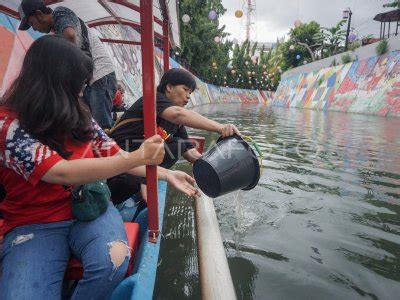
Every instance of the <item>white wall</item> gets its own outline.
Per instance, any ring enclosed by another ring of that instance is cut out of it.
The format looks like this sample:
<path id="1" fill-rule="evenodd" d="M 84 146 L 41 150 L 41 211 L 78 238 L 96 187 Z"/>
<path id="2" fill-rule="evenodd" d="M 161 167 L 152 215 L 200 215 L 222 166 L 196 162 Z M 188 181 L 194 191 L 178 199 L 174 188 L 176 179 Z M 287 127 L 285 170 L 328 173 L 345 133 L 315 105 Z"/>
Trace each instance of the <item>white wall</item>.
<path id="1" fill-rule="evenodd" d="M 336 60 L 337 64 L 342 64 L 342 56 L 348 53 L 354 59 L 363 60 L 377 55 L 376 48 L 379 42 L 375 43 L 358 48 L 354 51 L 350 51 L 333 56 L 320 60 L 289 70 L 282 75 L 282 78 L 296 74 L 303 73 L 308 73 L 330 67 L 333 61 Z M 394 51 L 400 49 L 400 40 L 398 36 L 394 36 L 389 39 L 389 51 Z"/>

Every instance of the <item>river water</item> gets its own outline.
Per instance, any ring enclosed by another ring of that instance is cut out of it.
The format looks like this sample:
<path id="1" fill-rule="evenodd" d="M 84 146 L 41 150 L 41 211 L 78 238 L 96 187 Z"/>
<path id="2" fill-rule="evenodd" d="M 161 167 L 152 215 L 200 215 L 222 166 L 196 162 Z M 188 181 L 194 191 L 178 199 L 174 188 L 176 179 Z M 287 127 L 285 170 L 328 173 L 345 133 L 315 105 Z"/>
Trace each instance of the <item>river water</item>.
<path id="1" fill-rule="evenodd" d="M 246 135 L 253 137 L 264 151 L 263 170 L 259 185 L 251 191 L 233 193 L 217 198 L 214 202 L 238 299 L 400 299 L 400 119 L 388 119 L 374 116 L 282 108 L 272 108 L 254 105 L 225 104 L 221 105 L 208 105 L 195 108 L 197 112 L 223 123 L 234 123 Z M 156 283 L 155 299 L 200 299 L 200 294 L 193 208 L 193 201 L 169 189 L 164 224 L 161 255 Z M 192 134 L 206 136 L 207 145 L 216 141 L 217 135 L 192 130 Z M 191 172 L 189 164 L 180 164 L 176 168 Z"/>

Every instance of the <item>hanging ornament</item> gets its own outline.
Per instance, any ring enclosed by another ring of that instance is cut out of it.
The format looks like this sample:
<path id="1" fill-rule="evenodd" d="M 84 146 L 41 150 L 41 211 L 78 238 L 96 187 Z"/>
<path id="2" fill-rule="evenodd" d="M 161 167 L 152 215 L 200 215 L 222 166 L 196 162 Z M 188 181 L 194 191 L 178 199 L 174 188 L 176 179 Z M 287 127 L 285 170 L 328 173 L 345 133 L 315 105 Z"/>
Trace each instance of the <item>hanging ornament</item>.
<path id="1" fill-rule="evenodd" d="M 352 32 L 351 32 L 348 37 L 348 41 L 351 43 L 355 41 L 357 38 L 357 37 L 356 33 Z"/>
<path id="2" fill-rule="evenodd" d="M 220 43 L 220 38 L 221 37 L 217 36 L 215 37 L 214 38 L 214 42 L 216 43 Z"/>
<path id="3" fill-rule="evenodd" d="M 255 71 L 254 72 L 253 70 L 252 75 L 255 75 Z"/>
<path id="4" fill-rule="evenodd" d="M 254 55 L 251 57 L 252 61 L 255 61 L 259 58 L 255 55 Z"/>
<path id="5" fill-rule="evenodd" d="M 224 85 L 226 85 L 227 84 L 225 80 Z"/>
<path id="6" fill-rule="evenodd" d="M 228 79 L 226 78 L 228 77 L 224 76 L 224 80 Z"/>
<path id="7" fill-rule="evenodd" d="M 186 14 L 185 13 L 182 17 L 182 19 L 183 23 L 188 24 L 190 21 L 190 16 Z"/>
<path id="8" fill-rule="evenodd" d="M 252 83 L 249 79 L 248 83 L 251 84 Z"/>
<path id="9" fill-rule="evenodd" d="M 237 76 L 241 77 L 243 75 L 240 74 Z"/>
<path id="10" fill-rule="evenodd" d="M 213 76 L 216 78 L 217 78 L 217 75 Z"/>
<path id="11" fill-rule="evenodd" d="M 266 70 L 265 72 L 264 70 L 263 75 L 265 75 L 266 77 L 267 73 Z"/>
<path id="12" fill-rule="evenodd" d="M 300 60 L 301 57 L 300 54 L 297 54 L 296 56 L 296 60 Z"/>
<path id="13" fill-rule="evenodd" d="M 302 24 L 303 23 L 299 20 L 297 20 L 294 22 L 294 26 L 297 28 L 301 26 Z"/>
<path id="14" fill-rule="evenodd" d="M 243 16 L 243 11 L 241 10 L 236 10 L 235 13 L 235 17 L 240 18 Z"/>
<path id="15" fill-rule="evenodd" d="M 209 20 L 213 21 L 217 19 L 217 14 L 215 10 L 211 10 L 208 15 Z"/>
<path id="16" fill-rule="evenodd" d="M 247 73 L 250 77 L 251 73 L 249 70 Z"/>
<path id="17" fill-rule="evenodd" d="M 306 60 L 305 60 L 303 61 L 303 65 L 305 65 L 309 62 Z"/>
<path id="18" fill-rule="evenodd" d="M 179 52 L 175 52 L 176 56 L 179 56 Z"/>
<path id="19" fill-rule="evenodd" d="M 214 67 L 218 64 L 215 62 L 212 63 L 213 67 Z"/>
<path id="20" fill-rule="evenodd" d="M 235 75 L 236 71 L 237 70 L 232 69 L 231 72 L 232 75 Z"/>
<path id="21" fill-rule="evenodd" d="M 290 45 L 289 50 L 293 51 L 294 49 L 295 51 L 295 46 L 294 45 Z"/>
<path id="22" fill-rule="evenodd" d="M 247 61 L 245 61 L 245 65 L 249 65 L 249 62 Z"/>
<path id="23" fill-rule="evenodd" d="M 268 67 L 264 64 L 262 67 L 265 69 Z"/>
<path id="24" fill-rule="evenodd" d="M 217 70 L 219 68 L 216 66 L 214 66 L 214 69 Z"/>

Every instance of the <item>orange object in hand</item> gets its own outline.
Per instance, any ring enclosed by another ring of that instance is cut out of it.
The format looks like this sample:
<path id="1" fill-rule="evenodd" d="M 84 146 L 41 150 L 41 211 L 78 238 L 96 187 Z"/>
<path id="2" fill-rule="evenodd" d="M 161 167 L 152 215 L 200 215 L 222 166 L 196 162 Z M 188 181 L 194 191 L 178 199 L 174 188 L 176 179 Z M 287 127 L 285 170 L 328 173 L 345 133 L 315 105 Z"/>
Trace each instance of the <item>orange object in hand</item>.
<path id="1" fill-rule="evenodd" d="M 165 141 L 170 137 L 170 133 L 169 135 L 161 126 L 157 126 L 157 134 L 161 136 L 161 138 Z"/>

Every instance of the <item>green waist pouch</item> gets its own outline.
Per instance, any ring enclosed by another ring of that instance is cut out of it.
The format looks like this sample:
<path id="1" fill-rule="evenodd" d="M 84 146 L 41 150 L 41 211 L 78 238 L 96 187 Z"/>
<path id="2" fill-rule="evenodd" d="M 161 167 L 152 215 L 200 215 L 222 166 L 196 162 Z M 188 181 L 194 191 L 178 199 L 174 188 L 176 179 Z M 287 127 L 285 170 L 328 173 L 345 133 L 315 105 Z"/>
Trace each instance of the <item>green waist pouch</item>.
<path id="1" fill-rule="evenodd" d="M 107 210 L 110 200 L 111 193 L 105 181 L 100 180 L 95 182 L 82 185 L 76 186 L 71 190 L 72 198 L 72 209 L 73 215 L 77 220 L 82 221 L 91 221 L 97 218 L 101 215 Z"/>

